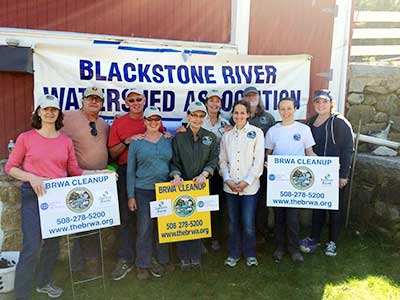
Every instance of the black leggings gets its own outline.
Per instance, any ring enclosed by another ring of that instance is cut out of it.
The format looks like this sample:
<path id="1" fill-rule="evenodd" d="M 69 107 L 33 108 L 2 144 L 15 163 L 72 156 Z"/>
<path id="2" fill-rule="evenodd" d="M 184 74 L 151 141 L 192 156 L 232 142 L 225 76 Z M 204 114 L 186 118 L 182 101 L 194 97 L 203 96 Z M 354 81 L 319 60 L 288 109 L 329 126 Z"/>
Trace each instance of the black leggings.
<path id="1" fill-rule="evenodd" d="M 344 196 L 346 187 L 339 189 L 339 210 L 326 210 L 314 209 L 312 213 L 312 225 L 311 238 L 315 239 L 315 241 L 320 242 L 322 229 L 324 224 L 326 220 L 326 213 L 329 212 L 329 241 L 333 241 L 333 242 L 337 243 L 338 238 L 343 225 L 345 208 L 344 205 Z"/>

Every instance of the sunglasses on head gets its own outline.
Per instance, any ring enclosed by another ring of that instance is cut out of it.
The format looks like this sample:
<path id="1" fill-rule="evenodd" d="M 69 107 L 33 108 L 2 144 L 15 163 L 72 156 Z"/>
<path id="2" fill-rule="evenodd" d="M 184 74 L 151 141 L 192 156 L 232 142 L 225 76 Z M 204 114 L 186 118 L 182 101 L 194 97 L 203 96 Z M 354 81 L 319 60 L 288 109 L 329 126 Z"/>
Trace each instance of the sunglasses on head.
<path id="1" fill-rule="evenodd" d="M 140 102 L 144 99 L 140 97 L 141 98 L 131 99 L 127 99 L 125 100 L 129 103 Z"/>
<path id="2" fill-rule="evenodd" d="M 90 122 L 89 123 L 90 128 L 91 126 L 91 130 L 90 132 L 92 136 L 97 136 L 97 134 L 96 123 L 92 121 Z"/>

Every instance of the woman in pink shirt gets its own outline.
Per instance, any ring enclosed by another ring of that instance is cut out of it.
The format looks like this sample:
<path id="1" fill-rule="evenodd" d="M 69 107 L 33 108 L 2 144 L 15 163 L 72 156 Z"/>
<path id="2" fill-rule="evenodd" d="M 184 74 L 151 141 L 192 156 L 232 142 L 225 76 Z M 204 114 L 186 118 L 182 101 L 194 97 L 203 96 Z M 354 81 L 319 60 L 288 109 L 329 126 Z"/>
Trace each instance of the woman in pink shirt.
<path id="1" fill-rule="evenodd" d="M 59 253 L 59 238 L 50 238 L 43 241 L 41 235 L 40 222 L 38 206 L 38 196 L 42 196 L 46 192 L 43 184 L 43 180 L 94 173 L 97 171 L 90 171 L 82 170 L 78 165 L 71 139 L 59 131 L 63 125 L 63 115 L 59 107 L 59 100 L 51 95 L 44 95 L 41 100 L 32 117 L 32 129 L 20 135 L 6 165 L 6 172 L 11 176 L 23 182 L 21 189 L 21 221 L 23 236 L 23 248 L 16 269 L 14 300 L 29 299 L 33 285 L 37 258 L 40 253 L 37 278 L 37 292 L 46 293 L 49 297 L 54 298 L 61 296 L 63 290 L 51 282 L 52 273 Z"/>

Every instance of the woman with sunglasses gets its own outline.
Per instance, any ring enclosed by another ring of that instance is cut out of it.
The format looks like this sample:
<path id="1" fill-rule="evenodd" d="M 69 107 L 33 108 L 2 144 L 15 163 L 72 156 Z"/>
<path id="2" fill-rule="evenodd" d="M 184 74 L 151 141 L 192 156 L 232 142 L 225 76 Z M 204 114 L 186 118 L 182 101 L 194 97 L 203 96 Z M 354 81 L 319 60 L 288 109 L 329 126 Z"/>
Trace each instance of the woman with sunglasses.
<path id="1" fill-rule="evenodd" d="M 161 120 L 161 113 L 155 106 L 150 106 L 144 110 L 144 118 L 145 130 L 143 139 L 139 140 L 133 140 L 129 147 L 127 169 L 127 181 L 128 205 L 130 211 L 135 212 L 137 216 L 136 255 L 137 278 L 140 280 L 148 279 L 151 275 L 155 277 L 161 277 L 165 271 L 165 268 L 169 262 L 168 244 L 158 244 L 157 224 L 150 216 L 150 202 L 156 200 L 155 191 L 155 183 L 164 182 L 168 180 L 170 162 L 172 157 L 172 140 L 167 138 L 160 132 Z M 157 257 L 158 263 L 152 263 L 152 256 Z"/>
<path id="2" fill-rule="evenodd" d="M 221 141 L 221 147 L 219 157 L 219 164 L 224 183 L 224 189 L 228 212 L 229 225 L 228 248 L 228 256 L 224 264 L 230 267 L 235 267 L 241 256 L 243 254 L 246 259 L 246 264 L 248 267 L 257 266 L 258 262 L 256 256 L 256 241 L 255 224 L 256 210 L 258 198 L 258 191 L 260 187 L 260 177 L 263 171 L 264 153 L 264 136 L 262 130 L 254 126 L 249 124 L 248 120 L 251 112 L 249 103 L 243 100 L 234 103 L 232 116 L 235 126 L 232 130 L 224 134 Z"/>
<path id="3" fill-rule="evenodd" d="M 265 141 L 266 155 L 283 155 L 302 156 L 306 155 L 311 156 L 315 156 L 312 147 L 315 143 L 309 127 L 299 122 L 295 121 L 294 117 L 296 109 L 296 105 L 294 99 L 287 97 L 281 99 L 278 104 L 278 108 L 282 121 L 270 128 L 266 135 Z M 282 260 L 287 248 L 294 262 L 304 262 L 303 257 L 299 251 L 298 239 L 299 229 L 298 208 L 275 207 L 274 212 L 275 218 L 274 231 L 276 243 L 276 249 L 273 254 L 274 261 L 278 263 Z"/>
<path id="4" fill-rule="evenodd" d="M 32 125 L 33 129 L 23 133 L 18 137 L 15 147 L 10 156 L 6 165 L 6 172 L 11 176 L 23 182 L 21 186 L 21 222 L 23 237 L 23 246 L 16 269 L 14 295 L 14 299 L 29 299 L 34 282 L 34 275 L 36 267 L 36 260 L 40 253 L 40 260 L 38 265 L 37 284 L 36 292 L 43 293 L 54 299 L 62 295 L 63 290 L 52 283 L 52 275 L 59 251 L 59 238 L 50 238 L 42 241 L 37 197 L 45 194 L 43 180 L 86 174 L 92 174 L 99 171 L 88 171 L 80 168 L 76 159 L 72 140 L 59 131 L 63 126 L 63 114 L 60 109 L 58 99 L 51 95 L 45 95 L 40 99 L 39 104 L 32 117 Z"/>
<path id="5" fill-rule="evenodd" d="M 173 140 L 173 154 L 170 177 L 173 178 L 172 182 L 176 187 L 181 187 L 183 180 L 193 180 L 196 185 L 202 185 L 208 177 L 212 176 L 217 163 L 218 152 L 217 145 L 217 140 L 215 134 L 203 128 L 202 128 L 207 112 L 206 108 L 202 102 L 198 101 L 194 101 L 188 106 L 187 117 L 189 124 L 185 132 L 178 132 Z M 191 266 L 195 268 L 201 266 L 201 240 L 197 239 L 182 242 L 178 242 L 177 247 L 182 270 L 189 270 Z"/>
<path id="6" fill-rule="evenodd" d="M 330 90 L 315 90 L 313 102 L 316 113 L 308 122 L 317 145 L 313 147 L 314 152 L 320 156 L 332 156 L 339 157 L 339 210 L 329 210 L 329 239 L 326 245 L 325 254 L 328 256 L 336 256 L 337 252 L 337 241 L 343 224 L 344 216 L 344 194 L 350 171 L 353 148 L 353 135 L 351 126 L 347 119 L 340 115 L 332 112 L 333 106 L 333 101 Z M 300 250 L 305 253 L 310 253 L 315 251 L 320 244 L 321 235 L 323 226 L 326 220 L 327 210 L 314 209 L 312 215 L 312 228 L 310 236 L 300 241 Z"/>

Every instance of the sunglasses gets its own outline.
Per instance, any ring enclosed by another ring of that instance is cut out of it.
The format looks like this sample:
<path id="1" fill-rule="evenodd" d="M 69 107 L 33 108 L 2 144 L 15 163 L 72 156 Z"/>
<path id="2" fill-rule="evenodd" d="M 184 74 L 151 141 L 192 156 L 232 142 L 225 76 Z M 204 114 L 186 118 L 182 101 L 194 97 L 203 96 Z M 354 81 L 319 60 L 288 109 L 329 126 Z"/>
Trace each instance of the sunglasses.
<path id="1" fill-rule="evenodd" d="M 127 99 L 125 100 L 129 103 L 132 103 L 137 102 L 137 103 L 142 101 L 144 99 L 142 98 L 138 98 L 134 99 Z"/>
<path id="2" fill-rule="evenodd" d="M 90 132 L 92 136 L 97 136 L 97 134 L 96 123 L 92 121 L 90 122 L 89 123 L 90 128 L 91 126 L 91 130 Z"/>
<path id="3" fill-rule="evenodd" d="M 191 113 L 190 114 L 192 117 L 202 119 L 206 117 L 206 114 L 200 114 L 202 115 Z"/>
<path id="4" fill-rule="evenodd" d="M 157 122 L 161 121 L 161 117 L 155 117 L 151 118 L 146 118 L 147 121 L 150 122 L 154 121 Z"/>

